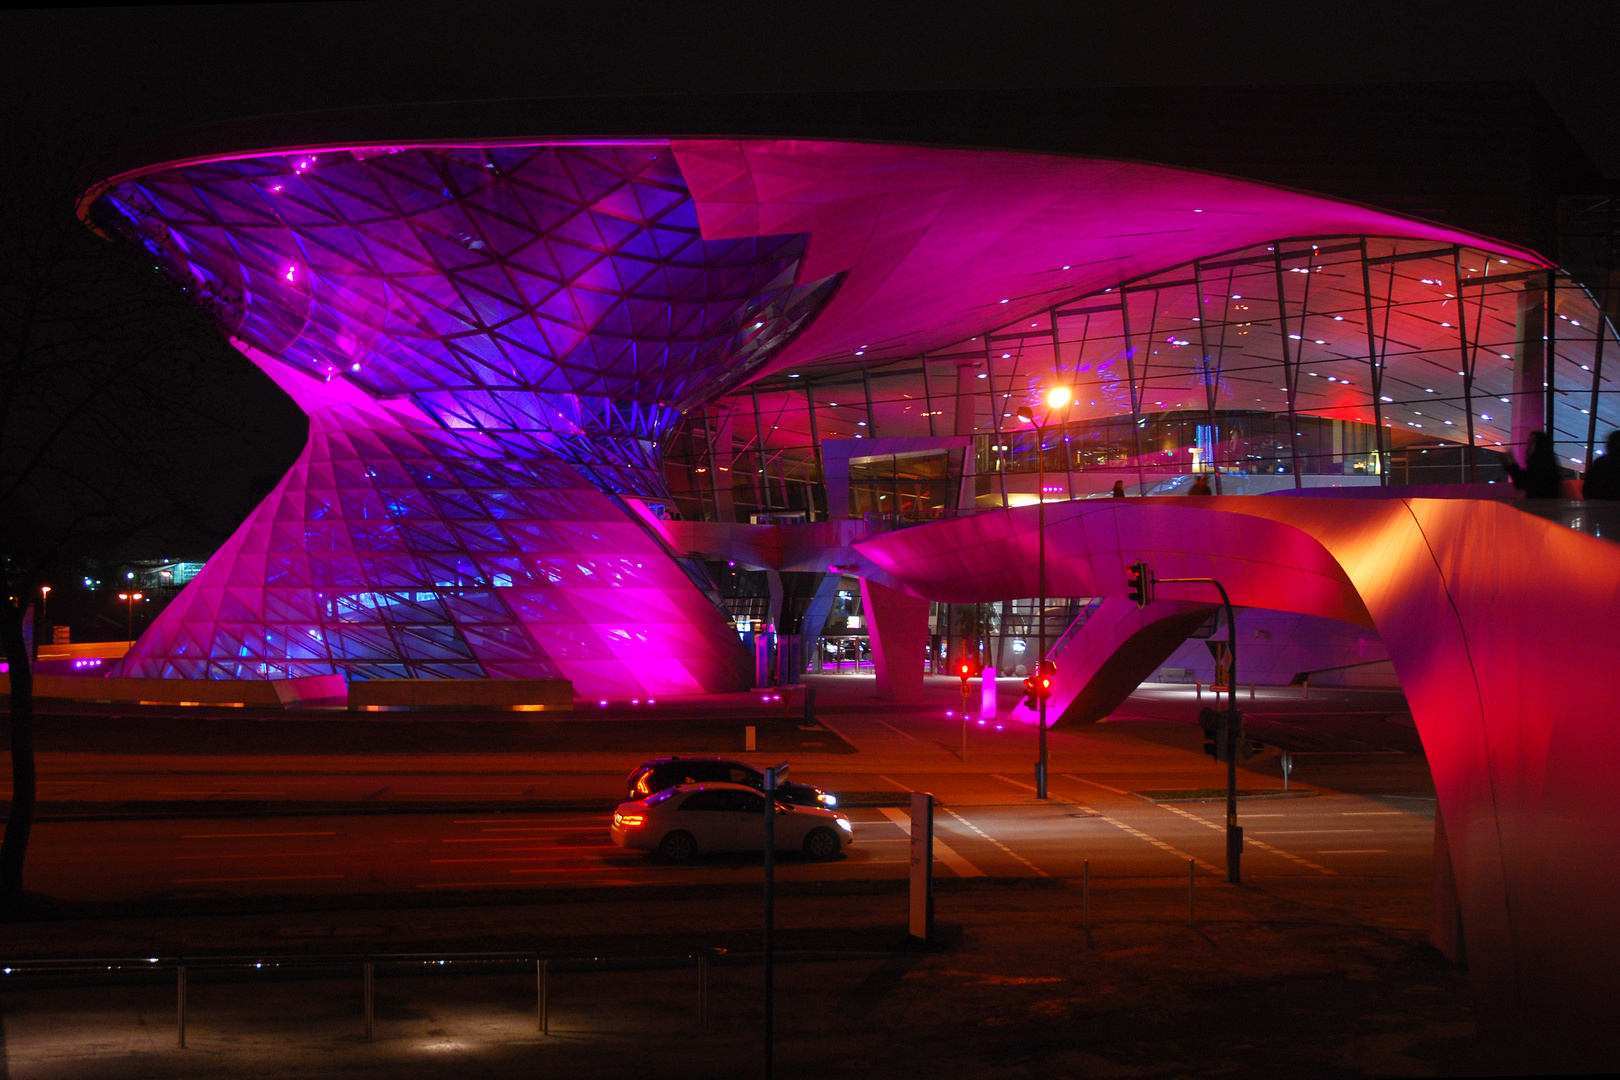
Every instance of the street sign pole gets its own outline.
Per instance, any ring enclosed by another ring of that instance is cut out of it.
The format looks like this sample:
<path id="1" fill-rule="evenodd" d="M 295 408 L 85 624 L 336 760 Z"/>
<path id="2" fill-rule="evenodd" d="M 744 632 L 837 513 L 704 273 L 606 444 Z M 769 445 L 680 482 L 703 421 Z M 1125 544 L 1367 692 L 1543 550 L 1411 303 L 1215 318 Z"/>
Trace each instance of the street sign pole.
<path id="1" fill-rule="evenodd" d="M 1227 881 L 1233 884 L 1241 883 L 1242 830 L 1238 824 L 1236 796 L 1236 765 L 1238 753 L 1240 720 L 1236 705 L 1237 670 L 1235 617 L 1227 592 L 1219 581 L 1211 577 L 1155 578 L 1145 562 L 1139 562 L 1130 569 L 1141 575 L 1141 592 L 1135 596 L 1139 605 L 1144 606 L 1151 601 L 1155 585 L 1163 583 L 1178 584 L 1210 584 L 1219 592 L 1228 623 L 1228 668 L 1227 673 L 1228 707 L 1223 750 L 1227 765 L 1226 849 Z"/>

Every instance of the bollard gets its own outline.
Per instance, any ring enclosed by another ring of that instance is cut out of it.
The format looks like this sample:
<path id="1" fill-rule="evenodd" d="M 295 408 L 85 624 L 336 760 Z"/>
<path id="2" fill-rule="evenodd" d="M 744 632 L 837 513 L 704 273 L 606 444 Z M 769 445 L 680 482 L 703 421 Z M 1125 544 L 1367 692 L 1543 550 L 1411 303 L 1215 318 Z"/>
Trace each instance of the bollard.
<path id="1" fill-rule="evenodd" d="M 755 725 L 749 725 L 745 727 L 745 752 L 756 752 L 757 740 L 757 734 Z"/>
<path id="2" fill-rule="evenodd" d="M 1302 681 L 1302 700 L 1308 700 L 1310 681 L 1308 673 Z"/>
<path id="3" fill-rule="evenodd" d="M 699 1027 L 706 1029 L 708 1025 L 708 957 L 706 953 L 700 953 L 698 957 L 699 981 Z"/>
<path id="4" fill-rule="evenodd" d="M 548 975 L 549 961 L 537 959 L 538 1020 L 539 1031 L 543 1035 L 549 1035 Z"/>
<path id="5" fill-rule="evenodd" d="M 1202 691 L 1202 684 L 1201 680 L 1195 681 L 1195 699 L 1201 701 Z"/>
<path id="6" fill-rule="evenodd" d="M 1089 931 L 1089 859 L 1083 861 L 1083 929 Z"/>
<path id="7" fill-rule="evenodd" d="M 1255 701 L 1255 682 L 1251 681 L 1250 686 L 1250 700 L 1251 702 Z"/>
<path id="8" fill-rule="evenodd" d="M 1195 926 L 1195 879 L 1196 865 L 1194 860 L 1189 858 L 1188 862 L 1189 872 L 1189 926 Z"/>
<path id="9" fill-rule="evenodd" d="M 1290 751 L 1283 751 L 1281 754 L 1281 768 L 1283 780 L 1283 791 L 1289 791 L 1289 781 L 1292 765 L 1292 756 Z"/>
<path id="10" fill-rule="evenodd" d="M 178 1047 L 182 1049 L 186 1047 L 187 989 L 187 968 L 182 962 L 177 967 L 177 1021 Z"/>
<path id="11" fill-rule="evenodd" d="M 368 1042 L 373 1041 L 374 995 L 374 964 L 367 958 L 363 964 L 363 986 L 365 1037 Z"/>

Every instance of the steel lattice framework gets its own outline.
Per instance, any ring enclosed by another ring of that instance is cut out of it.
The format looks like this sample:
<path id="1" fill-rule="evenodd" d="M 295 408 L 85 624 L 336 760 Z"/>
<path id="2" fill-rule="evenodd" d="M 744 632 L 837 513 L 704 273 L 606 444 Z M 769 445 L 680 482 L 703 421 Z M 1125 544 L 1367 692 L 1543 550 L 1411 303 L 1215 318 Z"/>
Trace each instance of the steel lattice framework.
<path id="1" fill-rule="evenodd" d="M 838 278 L 794 285 L 807 238 L 794 234 L 706 241 L 668 144 L 362 150 L 237 158 L 178 166 L 115 186 L 96 203 L 96 221 L 137 241 L 219 314 L 231 336 L 311 414 L 311 439 L 297 465 L 121 665 L 123 675 L 256 678 L 308 675 L 570 677 L 582 693 L 688 693 L 739 686 L 742 657 L 721 613 L 624 509 L 620 496 L 662 497 L 658 444 L 682 409 L 725 390 L 770 358 L 835 290 Z"/>

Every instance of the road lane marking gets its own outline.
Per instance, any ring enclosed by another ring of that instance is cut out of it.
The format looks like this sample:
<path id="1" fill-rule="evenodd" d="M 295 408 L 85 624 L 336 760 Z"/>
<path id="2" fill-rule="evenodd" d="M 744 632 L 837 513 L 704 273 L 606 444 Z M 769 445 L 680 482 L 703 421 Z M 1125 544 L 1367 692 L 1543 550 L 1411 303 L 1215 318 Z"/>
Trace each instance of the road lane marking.
<path id="1" fill-rule="evenodd" d="M 341 879 L 346 876 L 342 874 L 317 875 L 260 876 L 248 877 L 221 877 L 182 879 L 174 879 L 172 883 L 177 884 L 201 883 L 250 882 L 323 880 Z"/>
<path id="2" fill-rule="evenodd" d="M 538 862 L 559 862 L 563 861 L 590 862 L 590 860 L 577 856 L 556 857 L 540 855 L 524 856 L 440 859 L 431 859 L 429 864 L 452 864 Z M 586 867 L 575 867 L 580 870 Z"/>
<path id="3" fill-rule="evenodd" d="M 502 818 L 490 819 L 452 819 L 452 824 L 486 824 L 513 825 L 526 822 L 556 821 L 556 817 L 542 818 L 515 818 L 502 816 Z M 548 827 L 560 829 L 579 828 L 583 826 L 571 826 L 553 825 Z"/>
<path id="4" fill-rule="evenodd" d="M 202 795 L 206 796 L 217 795 L 285 795 L 286 791 L 273 790 L 228 789 L 224 790 L 189 791 L 173 790 L 160 790 L 156 793 L 160 795 Z"/>
<path id="5" fill-rule="evenodd" d="M 991 774 L 992 777 L 1014 786 L 1033 792 L 1038 790 L 1035 786 L 1016 781 L 1000 774 Z"/>
<path id="6" fill-rule="evenodd" d="M 942 862 L 960 877 L 984 877 L 988 875 L 938 837 L 936 832 L 933 843 L 936 858 Z M 896 808 L 880 808 L 889 820 L 906 832 L 908 844 L 910 833 L 910 818 L 906 812 Z M 874 861 L 890 861 L 888 860 L 870 860 Z"/>
<path id="7" fill-rule="evenodd" d="M 1197 866 L 1211 873 L 1219 873 L 1218 868 L 1142 831 L 1136 829 L 1115 818 L 1105 815 L 1099 815 L 1099 819 L 1131 835 L 1143 840 L 1180 859 L 1193 861 Z"/>
<path id="8" fill-rule="evenodd" d="M 205 834 L 183 834 L 181 839 L 211 839 L 226 838 L 285 837 L 336 836 L 336 831 L 320 831 L 318 832 L 273 832 L 251 833 Z"/>
<path id="9" fill-rule="evenodd" d="M 878 774 L 878 778 L 894 786 L 899 790 L 908 792 L 913 790 L 885 775 Z"/>
<path id="10" fill-rule="evenodd" d="M 1376 830 L 1366 828 L 1338 829 L 1268 829 L 1264 830 L 1265 835 L 1311 835 L 1334 834 L 1356 834 L 1373 832 Z"/>
<path id="11" fill-rule="evenodd" d="M 911 741 L 915 741 L 919 742 L 923 741 L 882 720 L 881 719 L 873 718 L 876 722 L 907 739 Z"/>
<path id="12" fill-rule="evenodd" d="M 1317 853 L 1328 855 L 1346 854 L 1388 854 L 1387 849 L 1340 849 L 1336 850 L 1322 850 Z"/>
<path id="13" fill-rule="evenodd" d="M 1304 858 L 1282 850 L 1250 836 L 1245 836 L 1245 841 L 1259 848 L 1290 860 L 1327 875 L 1336 876 L 1336 872 Z M 1163 804 L 1154 804 L 1164 809 L 1217 831 L 1225 832 L 1224 822 L 1214 822 L 1176 807 Z M 1275 831 L 1268 831 L 1268 835 L 1272 835 Z M 1351 830 L 1355 831 L 1371 831 L 1369 830 Z"/>
<path id="14" fill-rule="evenodd" d="M 948 813 L 966 827 L 1010 856 L 1027 867 L 1037 875 L 1041 877 L 1050 877 L 1048 873 L 991 836 L 949 807 L 941 807 Z"/>
<path id="15" fill-rule="evenodd" d="M 489 837 L 465 838 L 440 838 L 438 842 L 448 844 L 485 843 L 512 843 L 527 839 L 539 839 L 539 837 L 505 836 L 487 836 Z M 598 833 L 606 832 L 606 828 L 599 828 L 590 831 Z"/>
<path id="16" fill-rule="evenodd" d="M 1341 812 L 1342 816 L 1410 816 L 1402 811 L 1380 811 L 1378 812 Z"/>
<path id="17" fill-rule="evenodd" d="M 1118 795 L 1129 795 L 1130 792 L 1103 784 L 1070 774 L 1060 774 L 1065 778 L 1102 789 Z"/>
<path id="18" fill-rule="evenodd" d="M 199 855 L 181 855 L 169 856 L 173 861 L 213 861 L 229 859 L 282 858 L 295 858 L 347 856 L 355 853 L 344 851 L 332 851 L 330 852 L 285 852 L 259 853 L 255 852 Z"/>

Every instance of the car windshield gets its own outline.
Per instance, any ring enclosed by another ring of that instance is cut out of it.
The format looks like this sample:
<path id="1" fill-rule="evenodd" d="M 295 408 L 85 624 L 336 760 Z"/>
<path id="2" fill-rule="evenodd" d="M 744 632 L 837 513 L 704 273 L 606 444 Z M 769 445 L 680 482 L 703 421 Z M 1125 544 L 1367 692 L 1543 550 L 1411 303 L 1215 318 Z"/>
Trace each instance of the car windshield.
<path id="1" fill-rule="evenodd" d="M 647 805 L 655 805 L 668 800 L 678 794 L 677 788 L 670 788 L 653 795 L 645 800 Z"/>

